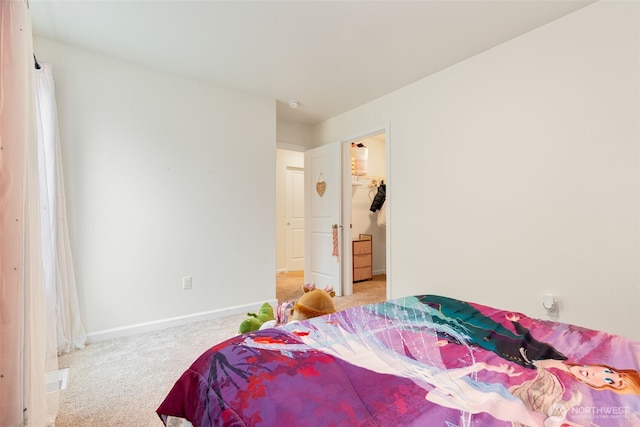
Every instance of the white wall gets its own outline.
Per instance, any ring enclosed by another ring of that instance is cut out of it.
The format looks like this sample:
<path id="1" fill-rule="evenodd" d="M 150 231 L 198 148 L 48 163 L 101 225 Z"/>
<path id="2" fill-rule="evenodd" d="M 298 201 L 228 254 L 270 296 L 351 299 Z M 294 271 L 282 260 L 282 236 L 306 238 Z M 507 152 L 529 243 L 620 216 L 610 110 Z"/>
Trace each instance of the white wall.
<path id="1" fill-rule="evenodd" d="M 329 143 L 389 121 L 390 180 L 388 184 L 390 200 L 391 254 L 389 277 L 393 297 L 424 293 L 442 294 L 544 317 L 541 301 L 543 293 L 551 292 L 561 299 L 559 320 L 640 339 L 640 284 L 639 277 L 640 215 L 639 90 L 640 62 L 639 11 L 636 2 L 600 2 L 322 124 L 315 129 L 316 145 Z"/>
<path id="2" fill-rule="evenodd" d="M 43 39 L 35 39 L 35 50 L 39 60 L 54 65 L 72 245 L 74 251 L 82 316 L 90 336 L 115 329 L 237 308 L 243 311 L 275 298 L 275 182 L 275 101 L 221 88 L 146 68 Z M 182 291 L 182 276 L 193 276 L 193 290 Z"/>
<path id="3" fill-rule="evenodd" d="M 307 124 L 278 119 L 276 122 L 276 139 L 279 148 L 291 149 L 301 151 L 312 148 L 313 144 L 313 136 L 312 127 Z"/>

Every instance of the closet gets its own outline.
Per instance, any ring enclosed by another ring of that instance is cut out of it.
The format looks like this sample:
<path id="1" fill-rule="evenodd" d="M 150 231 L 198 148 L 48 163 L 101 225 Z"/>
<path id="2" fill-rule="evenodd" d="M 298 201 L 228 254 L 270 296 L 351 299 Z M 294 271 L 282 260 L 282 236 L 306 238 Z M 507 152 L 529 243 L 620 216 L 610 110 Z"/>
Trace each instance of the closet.
<path id="1" fill-rule="evenodd" d="M 384 196 L 386 189 L 385 183 L 386 167 L 386 135 L 382 133 L 353 142 L 351 148 L 352 197 L 351 210 L 352 264 L 353 283 L 360 282 L 366 287 L 366 281 L 371 280 L 376 276 L 386 274 L 386 201 Z M 380 280 L 380 276 L 375 279 Z"/>

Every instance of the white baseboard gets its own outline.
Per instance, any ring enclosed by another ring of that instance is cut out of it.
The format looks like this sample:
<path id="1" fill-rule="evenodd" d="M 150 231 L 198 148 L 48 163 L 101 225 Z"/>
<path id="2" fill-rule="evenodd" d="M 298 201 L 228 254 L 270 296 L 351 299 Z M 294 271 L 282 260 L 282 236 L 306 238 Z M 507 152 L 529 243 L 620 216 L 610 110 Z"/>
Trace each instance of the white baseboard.
<path id="1" fill-rule="evenodd" d="M 251 312 L 256 312 L 265 301 L 261 301 L 248 304 L 203 312 L 144 323 L 105 330 L 87 334 L 87 343 L 92 343 L 150 332 L 201 321 L 209 320 L 236 314 Z M 273 306 L 277 306 L 278 301 L 275 299 L 267 301 Z"/>

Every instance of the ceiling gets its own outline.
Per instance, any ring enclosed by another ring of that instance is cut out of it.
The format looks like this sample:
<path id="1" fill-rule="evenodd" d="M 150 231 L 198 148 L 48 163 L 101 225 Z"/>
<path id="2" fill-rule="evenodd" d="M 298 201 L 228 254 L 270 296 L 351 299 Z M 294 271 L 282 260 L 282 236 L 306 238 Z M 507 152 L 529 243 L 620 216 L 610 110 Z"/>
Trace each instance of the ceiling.
<path id="1" fill-rule="evenodd" d="M 314 124 L 352 109 L 590 4 L 594 0 L 499 0 L 327 1 L 270 1 L 105 0 L 29 0 L 34 35 L 102 53 L 106 55 L 193 78 L 275 99 L 278 119 Z M 299 106 L 296 110 L 289 107 L 289 100 L 298 100 Z"/>

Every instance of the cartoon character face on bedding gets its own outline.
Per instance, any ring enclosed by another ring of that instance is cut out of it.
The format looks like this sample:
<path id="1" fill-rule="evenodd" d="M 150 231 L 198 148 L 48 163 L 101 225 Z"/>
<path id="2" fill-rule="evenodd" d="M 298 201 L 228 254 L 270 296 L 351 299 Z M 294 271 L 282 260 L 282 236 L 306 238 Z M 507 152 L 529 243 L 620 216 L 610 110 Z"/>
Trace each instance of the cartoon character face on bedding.
<path id="1" fill-rule="evenodd" d="M 578 379 L 583 382 L 587 383 L 594 388 L 604 388 L 605 386 L 609 386 L 614 389 L 621 389 L 625 387 L 623 376 L 621 373 L 612 368 L 605 366 L 594 365 L 590 366 L 574 365 L 569 365 L 569 371 L 573 374 L 574 378 Z"/>
<path id="2" fill-rule="evenodd" d="M 629 369 L 619 369 L 606 365 L 584 365 L 565 362 L 559 363 L 555 361 L 543 360 L 535 362 L 536 367 L 543 369 L 548 369 L 553 368 L 565 372 L 576 380 L 587 385 L 596 390 L 608 390 L 622 394 L 635 394 L 640 396 L 640 376 L 637 371 Z"/>

